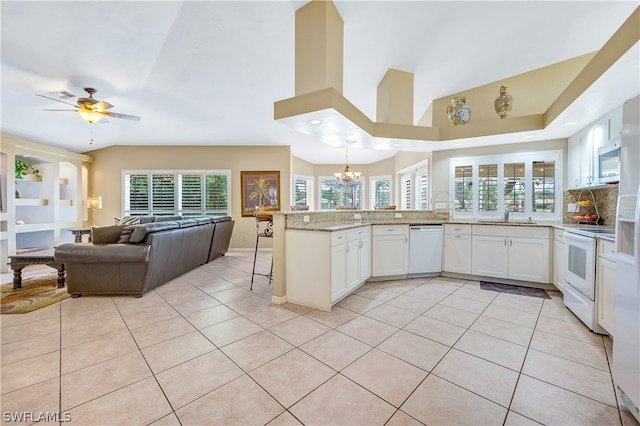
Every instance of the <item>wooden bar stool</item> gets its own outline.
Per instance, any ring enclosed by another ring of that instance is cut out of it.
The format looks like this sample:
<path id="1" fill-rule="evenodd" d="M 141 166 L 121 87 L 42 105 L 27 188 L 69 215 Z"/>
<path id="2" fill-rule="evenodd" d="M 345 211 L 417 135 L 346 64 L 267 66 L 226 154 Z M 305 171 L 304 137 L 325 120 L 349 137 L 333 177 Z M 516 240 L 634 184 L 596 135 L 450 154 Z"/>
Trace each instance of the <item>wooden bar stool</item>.
<path id="1" fill-rule="evenodd" d="M 273 276 L 273 256 L 271 262 L 270 272 L 265 274 L 255 272 L 256 266 L 257 255 L 259 244 L 261 238 L 273 238 L 273 213 L 277 208 L 275 207 L 263 206 L 255 208 L 256 228 L 256 244 L 255 248 L 253 266 L 250 290 L 252 290 L 255 275 L 259 275 L 267 277 L 269 281 L 269 285 L 271 285 Z"/>

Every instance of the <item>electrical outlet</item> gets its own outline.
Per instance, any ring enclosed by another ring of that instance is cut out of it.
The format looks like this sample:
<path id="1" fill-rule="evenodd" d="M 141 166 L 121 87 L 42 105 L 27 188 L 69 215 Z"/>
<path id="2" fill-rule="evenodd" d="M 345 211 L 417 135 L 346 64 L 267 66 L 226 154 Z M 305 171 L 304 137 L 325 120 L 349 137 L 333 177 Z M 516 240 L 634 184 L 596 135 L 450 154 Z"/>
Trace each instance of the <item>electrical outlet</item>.
<path id="1" fill-rule="evenodd" d="M 310 219 L 308 215 L 304 215 L 303 218 L 303 222 L 307 223 L 311 220 Z"/>
<path id="2" fill-rule="evenodd" d="M 567 212 L 574 213 L 578 212 L 580 211 L 579 206 L 577 203 L 568 203 L 567 208 Z"/>
<path id="3" fill-rule="evenodd" d="M 361 219 L 362 217 L 360 213 L 354 213 L 354 219 Z"/>
<path id="4" fill-rule="evenodd" d="M 400 213 L 395 213 L 395 218 L 398 219 L 402 218 L 402 214 Z"/>

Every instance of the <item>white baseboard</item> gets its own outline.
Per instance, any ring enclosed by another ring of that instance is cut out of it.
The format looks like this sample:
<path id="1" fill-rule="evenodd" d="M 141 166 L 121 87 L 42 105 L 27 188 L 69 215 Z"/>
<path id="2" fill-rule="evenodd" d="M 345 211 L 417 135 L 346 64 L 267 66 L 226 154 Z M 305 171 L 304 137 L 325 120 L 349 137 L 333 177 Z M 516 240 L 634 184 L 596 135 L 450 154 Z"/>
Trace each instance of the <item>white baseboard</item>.
<path id="1" fill-rule="evenodd" d="M 279 305 L 282 305 L 286 303 L 286 296 L 280 296 L 282 297 L 276 296 L 272 296 L 271 301 L 271 303 Z"/>

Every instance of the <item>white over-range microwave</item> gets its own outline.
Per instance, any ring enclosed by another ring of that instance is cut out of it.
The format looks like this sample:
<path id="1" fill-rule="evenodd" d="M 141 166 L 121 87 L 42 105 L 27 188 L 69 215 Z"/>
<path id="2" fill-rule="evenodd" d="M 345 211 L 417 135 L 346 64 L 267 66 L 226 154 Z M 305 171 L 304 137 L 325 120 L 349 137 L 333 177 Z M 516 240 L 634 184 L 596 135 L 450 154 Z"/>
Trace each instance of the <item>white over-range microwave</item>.
<path id="1" fill-rule="evenodd" d="M 599 183 L 617 183 L 620 178 L 620 148 L 621 144 L 619 139 L 618 141 L 600 148 L 598 152 L 599 170 Z"/>

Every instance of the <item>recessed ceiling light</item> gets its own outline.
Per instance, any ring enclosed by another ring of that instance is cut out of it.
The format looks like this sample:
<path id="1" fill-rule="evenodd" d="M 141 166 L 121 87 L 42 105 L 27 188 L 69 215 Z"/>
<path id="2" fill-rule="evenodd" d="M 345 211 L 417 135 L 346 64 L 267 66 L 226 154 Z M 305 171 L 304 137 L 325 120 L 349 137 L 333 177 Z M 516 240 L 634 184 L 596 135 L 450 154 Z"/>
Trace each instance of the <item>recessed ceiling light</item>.
<path id="1" fill-rule="evenodd" d="M 309 123 L 313 125 L 318 125 L 322 124 L 322 120 L 314 119 L 312 120 L 310 120 Z"/>
<path id="2" fill-rule="evenodd" d="M 534 137 L 533 135 L 529 135 L 525 136 L 525 139 L 530 139 Z"/>
<path id="3" fill-rule="evenodd" d="M 351 139 L 350 140 L 346 140 L 346 143 L 349 144 L 354 144 L 358 141 Z"/>
<path id="4" fill-rule="evenodd" d="M 570 126 L 578 124 L 578 122 L 572 121 L 568 122 L 567 122 L 563 125 L 566 126 Z"/>
<path id="5" fill-rule="evenodd" d="M 399 147 L 400 145 L 400 143 L 393 143 L 392 146 L 395 147 Z"/>

